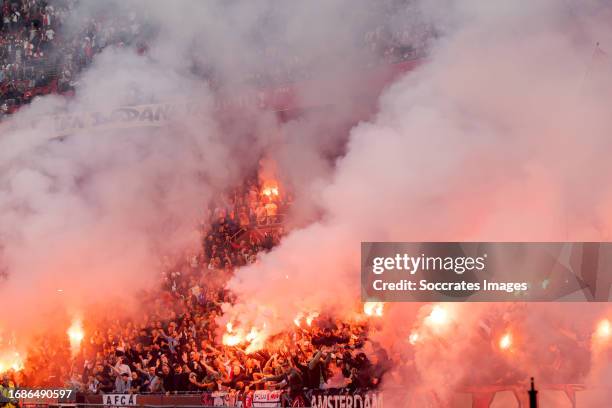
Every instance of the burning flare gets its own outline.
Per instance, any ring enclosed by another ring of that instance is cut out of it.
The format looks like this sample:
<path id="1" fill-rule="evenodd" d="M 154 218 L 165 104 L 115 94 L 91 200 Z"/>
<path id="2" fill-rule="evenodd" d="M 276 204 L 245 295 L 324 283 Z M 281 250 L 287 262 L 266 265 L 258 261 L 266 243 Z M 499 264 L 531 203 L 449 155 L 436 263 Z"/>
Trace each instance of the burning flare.
<path id="1" fill-rule="evenodd" d="M 226 325 L 226 332 L 223 336 L 222 341 L 223 344 L 229 346 L 235 346 L 242 343 L 244 340 L 240 333 L 235 333 L 233 327 L 233 323 L 229 321 Z"/>
<path id="2" fill-rule="evenodd" d="M 16 371 L 20 371 L 24 368 L 23 359 L 19 352 L 15 351 L 11 351 L 7 352 L 0 352 L 0 374 L 10 370 Z"/>
<path id="3" fill-rule="evenodd" d="M 612 333 L 612 327 L 610 321 L 607 319 L 603 319 L 598 323 L 595 334 L 601 339 L 605 339 L 609 338 Z"/>
<path id="4" fill-rule="evenodd" d="M 246 348 L 245 352 L 248 354 L 255 352 L 262 349 L 265 344 L 266 337 L 263 332 L 253 327 L 249 333 L 246 337 L 246 340 L 251 344 Z"/>
<path id="5" fill-rule="evenodd" d="M 234 330 L 233 323 L 229 322 L 226 325 L 226 333 L 223 334 L 222 341 L 223 344 L 230 347 L 248 344 L 245 350 L 246 353 L 253 353 L 263 348 L 267 337 L 263 330 L 259 330 L 253 326 L 247 334 L 240 328 Z"/>
<path id="6" fill-rule="evenodd" d="M 512 337 L 510 333 L 506 333 L 499 341 L 499 346 L 501 350 L 508 350 L 512 345 Z"/>
<path id="7" fill-rule="evenodd" d="M 306 323 L 309 327 L 311 326 L 313 321 L 319 316 L 319 313 L 317 312 L 311 312 L 306 318 Z"/>
<path id="8" fill-rule="evenodd" d="M 303 320 L 305 316 L 305 321 L 307 325 L 307 326 L 311 327 L 312 324 L 315 319 L 319 316 L 319 312 L 312 312 L 305 314 L 301 312 L 294 318 L 293 322 L 296 326 L 297 327 L 301 327 L 302 321 Z"/>
<path id="9" fill-rule="evenodd" d="M 270 198 L 275 198 L 279 196 L 279 189 L 278 184 L 275 180 L 272 180 L 264 182 L 262 190 L 262 194 Z"/>
<path id="10" fill-rule="evenodd" d="M 446 309 L 439 305 L 435 305 L 432 309 L 431 313 L 426 317 L 425 322 L 431 326 L 437 327 L 445 325 L 449 322 L 449 314 Z"/>
<path id="11" fill-rule="evenodd" d="M 84 333 L 81 321 L 77 319 L 78 320 L 74 320 L 67 332 L 69 338 L 71 351 L 73 355 L 76 355 L 80 350 L 81 343 L 84 337 Z"/>
<path id="12" fill-rule="evenodd" d="M 382 302 L 366 302 L 365 304 L 364 302 L 363 310 L 366 315 L 371 316 L 383 317 L 383 313 L 384 303 Z"/>

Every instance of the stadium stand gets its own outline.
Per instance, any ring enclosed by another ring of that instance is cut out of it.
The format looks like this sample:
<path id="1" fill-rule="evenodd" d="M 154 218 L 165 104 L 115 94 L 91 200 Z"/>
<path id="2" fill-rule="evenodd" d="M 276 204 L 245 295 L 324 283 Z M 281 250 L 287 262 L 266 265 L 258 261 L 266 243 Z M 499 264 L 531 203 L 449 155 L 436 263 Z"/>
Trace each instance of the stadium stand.
<path id="1" fill-rule="evenodd" d="M 130 47 L 140 54 L 147 53 L 147 41 L 155 36 L 155 29 L 138 13 L 129 10 L 119 18 L 114 18 L 101 12 L 85 19 L 74 18 L 79 0 L 3 0 L 0 12 L 0 121 L 5 115 L 13 113 L 37 96 L 52 93 L 71 95 L 78 80 L 79 73 L 91 63 L 95 56 L 107 47 Z M 405 19 L 412 24 L 387 26 L 381 25 L 363 33 L 362 46 L 378 56 L 381 62 L 394 63 L 421 56 L 430 38 L 436 34 L 431 27 L 413 25 L 414 19 Z M 262 52 L 275 57 L 274 70 L 265 73 L 253 72 L 243 78 L 243 83 L 257 87 L 270 87 L 310 78 L 310 72 L 297 57 L 291 53 L 289 46 L 278 44 L 262 44 Z M 381 13 L 389 20 L 401 20 L 397 5 L 393 7 L 394 1 L 389 1 L 376 8 L 376 13 Z M 193 72 L 206 78 L 215 87 L 216 76 L 212 67 L 200 66 L 194 63 Z"/>
<path id="2" fill-rule="evenodd" d="M 28 354 L 27 371 L 8 372 L 3 380 L 8 384 L 44 387 L 69 387 L 86 394 L 129 393 L 242 392 L 244 397 L 253 390 L 284 390 L 289 399 L 309 399 L 303 389 L 339 388 L 352 391 L 376 389 L 388 366 L 388 358 L 381 347 L 365 353 L 369 323 L 341 322 L 324 315 L 305 316 L 297 322 L 294 330 L 285 332 L 270 340 L 266 347 L 250 353 L 246 342 L 219 341 L 218 316 L 222 314 L 221 303 L 233 303 L 232 294 L 223 288 L 234 268 L 256 262 L 258 255 L 276 246 L 284 232 L 283 218 L 291 205 L 291 195 L 283 191 L 271 191 L 254 177 L 219 199 L 217 204 L 208 209 L 201 225 L 202 246 L 201 251 L 163 262 L 163 273 L 157 288 L 151 292 L 139 295 L 148 306 L 139 319 L 102 320 L 85 339 L 82 349 L 76 358 L 67 354 L 68 347 L 56 347 L 67 339 L 43 336 Z M 78 0 L 3 0 L 0 19 L 0 120 L 38 96 L 53 93 L 71 95 L 77 86 L 79 73 L 89 65 L 97 54 L 109 46 L 131 47 L 138 53 L 147 53 L 147 40 L 153 29 L 135 13 L 126 13 L 123 18 L 111 20 L 103 14 L 84 21 L 76 28 L 72 18 Z M 401 62 L 420 55 L 430 34 L 415 36 L 414 27 L 392 30 L 382 26 L 363 33 L 363 44 L 385 63 Z M 308 71 L 288 57 L 282 68 L 266 75 L 254 74 L 243 80 L 257 87 L 265 87 L 308 78 Z M 195 67 L 196 71 L 212 81 L 214 77 L 207 67 Z M 383 9 L 390 19 L 398 17 L 393 9 Z M 414 39 L 407 47 L 407 38 Z"/>

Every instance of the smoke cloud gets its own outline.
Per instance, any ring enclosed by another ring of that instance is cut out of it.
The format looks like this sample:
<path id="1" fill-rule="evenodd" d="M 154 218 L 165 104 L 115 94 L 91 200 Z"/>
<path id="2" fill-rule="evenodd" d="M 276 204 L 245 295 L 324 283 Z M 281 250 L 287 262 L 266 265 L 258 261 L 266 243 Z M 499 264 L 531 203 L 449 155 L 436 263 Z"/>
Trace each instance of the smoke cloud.
<path id="1" fill-rule="evenodd" d="M 313 136 L 337 128 L 349 118 L 350 108 L 344 108 L 336 115 L 320 113 L 318 123 L 293 123 L 289 141 L 282 140 L 276 115 L 248 106 L 222 115 L 214 108 L 219 99 L 240 94 L 255 81 L 266 84 L 268 77 L 283 78 L 281 59 L 293 61 L 295 67 L 305 67 L 304 80 L 325 73 L 330 81 L 335 82 L 334 98 L 349 103 L 352 89 L 346 82 L 334 81 L 356 61 L 367 64 L 373 55 L 357 43 L 363 31 L 375 25 L 379 18 L 365 2 L 323 1 L 290 4 L 271 1 L 253 3 L 188 1 L 171 3 L 150 0 L 126 2 L 82 1 L 64 25 L 61 34 L 78 42 L 92 17 L 102 15 L 105 21 L 127 21 L 137 39 L 123 46 L 108 46 L 77 79 L 75 98 L 45 95 L 22 109 L 3 125 L 0 140 L 0 270 L 5 275 L 0 288 L 5 304 L 20 305 L 3 317 L 3 329 L 24 334 L 36 327 L 43 330 L 55 315 L 78 316 L 90 304 L 100 302 L 129 309 L 139 291 L 158 282 L 162 255 L 199 250 L 199 237 L 196 228 L 210 200 L 238 182 L 257 167 L 260 158 L 273 151 L 287 158 L 296 152 L 303 154 L 302 166 L 310 164 L 312 172 L 322 179 L 331 173 L 329 161 L 320 157 L 346 141 L 346 132 L 327 145 Z M 102 131 L 80 130 L 61 138 L 38 118 L 46 115 L 104 111 L 134 104 L 177 102 L 198 101 L 202 114 L 156 128 L 107 128 Z M 304 194 L 314 188 L 305 184 L 305 172 L 297 168 L 288 174 Z M 304 92 L 303 101 L 317 101 L 332 89 Z M 311 218 L 317 206 L 308 202 L 301 211 L 304 221 Z M 147 52 L 143 55 L 137 52 L 139 43 L 147 43 Z M 212 81 L 202 80 L 203 71 Z M 67 326 L 63 320 L 54 326 Z"/>
<path id="2" fill-rule="evenodd" d="M 275 310 L 277 327 L 288 325 L 300 310 L 331 310 L 348 315 L 356 310 L 359 297 L 359 241 L 606 241 L 610 232 L 610 192 L 605 183 L 611 168 L 606 157 L 612 123 L 606 110 L 612 96 L 609 75 L 612 61 L 604 52 L 612 34 L 606 22 L 610 7 L 600 2 L 558 2 L 544 0 L 497 5 L 484 1 L 452 2 L 422 2 L 420 11 L 435 21 L 440 37 L 419 67 L 394 83 L 380 98 L 377 116 L 352 128 L 345 153 L 335 161 L 331 177 L 320 190 L 320 219 L 293 232 L 257 264 L 240 270 L 229 286 L 248 302 L 266 305 Z M 421 384 L 442 384 L 456 390 L 468 378 L 488 382 L 523 379 L 536 374 L 544 381 L 605 381 L 603 377 L 589 377 L 588 357 L 550 349 L 565 344 L 562 328 L 587 339 L 607 308 L 592 304 L 563 305 L 453 305 L 453 329 L 435 336 L 444 338 L 445 345 L 425 341 L 412 346 L 407 342 L 412 329 L 426 325 L 430 305 L 387 305 L 381 339 L 397 350 L 396 357 L 412 353 L 411 378 Z M 489 318 L 501 325 L 516 321 L 525 345 L 521 356 L 483 358 L 477 328 Z M 553 373 L 540 368 L 536 362 L 555 354 L 562 356 L 568 366 Z"/>
<path id="3" fill-rule="evenodd" d="M 198 240 L 194 227 L 208 201 L 257 166 L 262 155 L 276 162 L 279 177 L 296 192 L 295 229 L 255 265 L 239 270 L 229 285 L 242 303 L 227 312 L 259 324 L 264 317 L 272 332 L 290 326 L 297 313 L 305 310 L 332 311 L 338 315 L 352 315 L 359 306 L 359 241 L 518 240 L 607 240 L 610 233 L 610 193 L 605 184 L 611 169 L 606 156 L 611 131 L 609 57 L 594 48 L 598 41 L 604 51 L 612 41 L 609 5 L 594 0 L 580 3 L 543 0 L 497 4 L 481 0 L 414 2 L 390 21 L 392 25 L 434 20 L 439 37 L 420 66 L 384 90 L 373 117 L 366 117 L 361 89 L 368 88 L 353 66 L 372 64 L 372 54 L 354 42 L 383 19 L 366 1 L 262 2 L 142 2 L 83 2 L 68 33 L 96 12 L 129 19 L 131 6 L 145 17 L 148 51 L 143 57 L 130 47 L 106 49 L 80 77 L 74 100 L 44 96 L 11 118 L 24 125 L 43 114 L 102 110 L 135 103 L 196 100 L 205 105 L 204 115 L 157 129 L 113 129 L 100 132 L 82 131 L 58 140 L 44 127 L 7 131 L 0 138 L 0 269 L 7 274 L 0 287 L 4 302 L 20 306 L 4 317 L 3 326 L 24 330 L 45 320 L 59 308 L 75 314 L 92 301 L 129 304 L 137 291 L 157 281 L 159 254 L 197 248 Z M 609 368 L 597 361 L 602 352 L 588 340 L 597 320 L 608 312 L 602 305 L 576 304 L 568 305 L 448 305 L 448 326 L 437 328 L 428 323 L 433 305 L 388 305 L 376 339 L 388 349 L 397 365 L 404 385 L 444 384 L 452 390 L 461 387 L 473 372 L 467 368 L 480 364 L 479 382 L 497 381 L 499 373 L 509 374 L 513 380 L 535 374 L 547 381 L 605 381 Z M 245 108 L 225 122 L 213 108 L 219 94 L 237 92 L 249 81 L 282 76 L 274 49 L 289 51 L 298 66 L 308 67 L 299 97 L 302 105 L 311 106 L 333 99 L 333 106 L 281 124 L 272 114 Z M 560 328 L 587 339 L 587 359 L 577 355 L 557 372 L 545 372 L 535 362 L 555 344 L 575 344 Z M 481 357 L 482 345 L 494 348 L 504 330 L 512 330 L 522 355 Z M 195 67 L 206 67 L 222 91 L 197 77 Z M 255 316 L 248 311 L 264 309 L 272 312 Z M 420 340 L 411 344 L 409 335 L 417 331 Z M 318 87 L 309 78 L 325 76 Z M 365 117 L 364 121 L 347 131 L 350 124 Z"/>

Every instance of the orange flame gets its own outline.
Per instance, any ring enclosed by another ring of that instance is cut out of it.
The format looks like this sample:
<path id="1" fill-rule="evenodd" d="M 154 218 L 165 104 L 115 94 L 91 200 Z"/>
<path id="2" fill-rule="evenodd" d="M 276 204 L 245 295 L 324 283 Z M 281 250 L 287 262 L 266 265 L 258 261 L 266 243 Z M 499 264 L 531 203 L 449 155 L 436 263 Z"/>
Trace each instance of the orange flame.
<path id="1" fill-rule="evenodd" d="M 235 346 L 239 344 L 243 343 L 242 335 L 226 333 L 223 337 L 222 341 L 224 345 L 229 346 Z"/>
<path id="2" fill-rule="evenodd" d="M 256 339 L 258 335 L 258 331 L 254 328 L 252 328 L 250 332 L 246 335 L 245 339 L 250 342 Z"/>
<path id="3" fill-rule="evenodd" d="M 238 332 L 234 332 L 233 323 L 229 321 L 226 325 L 226 332 L 223 336 L 222 341 L 223 344 L 229 346 L 235 346 L 242 343 L 244 340 L 242 334 Z"/>
<path id="4" fill-rule="evenodd" d="M 294 319 L 293 322 L 297 327 L 301 327 L 302 321 L 303 318 L 307 325 L 307 326 L 311 326 L 314 320 L 319 316 L 319 312 L 310 312 L 306 314 L 300 311 Z"/>
<path id="5" fill-rule="evenodd" d="M 263 348 L 265 342 L 266 336 L 260 331 L 253 327 L 247 336 L 246 335 L 246 340 L 251 344 L 247 347 L 245 351 L 247 354 L 255 352 Z"/>
<path id="6" fill-rule="evenodd" d="M 319 316 L 319 313 L 317 312 L 311 312 L 306 318 L 306 322 L 308 326 L 311 326 L 313 321 Z"/>
<path id="7" fill-rule="evenodd" d="M 278 188 L 267 188 L 263 190 L 263 194 L 267 196 L 278 196 L 279 192 L 278 193 Z"/>
<path id="8" fill-rule="evenodd" d="M 246 334 L 241 328 L 235 329 L 232 323 L 228 322 L 226 325 L 226 331 L 222 338 L 222 343 L 227 346 L 231 346 L 248 345 L 245 352 L 250 353 L 263 349 L 266 338 L 263 332 L 259 330 L 255 327 L 251 327 L 250 331 Z M 265 323 L 264 328 L 265 330 Z"/>
<path id="9" fill-rule="evenodd" d="M 384 304 L 383 302 L 366 302 L 365 304 L 364 302 L 363 310 L 366 315 L 371 316 L 375 316 L 379 317 L 383 316 L 383 312 Z"/>
<path id="10" fill-rule="evenodd" d="M 449 322 L 449 314 L 446 309 L 439 305 L 435 305 L 432 309 L 431 313 L 426 317 L 425 321 L 431 326 L 442 326 Z"/>
<path id="11" fill-rule="evenodd" d="M 607 319 L 603 319 L 598 323 L 595 334 L 601 339 L 605 339 L 609 338 L 612 334 L 612 326 L 609 320 Z"/>
<path id="12" fill-rule="evenodd" d="M 509 350 L 512 345 L 512 335 L 509 333 L 504 334 L 499 341 L 499 345 L 500 349 L 505 350 Z"/>
<path id="13" fill-rule="evenodd" d="M 270 198 L 277 197 L 278 197 L 279 193 L 279 189 L 278 182 L 275 180 L 268 180 L 263 183 L 262 190 L 262 194 Z"/>
<path id="14" fill-rule="evenodd" d="M 6 352 L 0 352 L 0 374 L 11 370 L 14 371 L 19 371 L 24 368 L 23 359 L 19 352 L 15 351 L 10 351 Z"/>
<path id="15" fill-rule="evenodd" d="M 70 343 L 71 351 L 74 356 L 79 352 L 82 341 L 84 337 L 84 333 L 81 322 L 80 320 L 76 319 L 67 331 Z"/>

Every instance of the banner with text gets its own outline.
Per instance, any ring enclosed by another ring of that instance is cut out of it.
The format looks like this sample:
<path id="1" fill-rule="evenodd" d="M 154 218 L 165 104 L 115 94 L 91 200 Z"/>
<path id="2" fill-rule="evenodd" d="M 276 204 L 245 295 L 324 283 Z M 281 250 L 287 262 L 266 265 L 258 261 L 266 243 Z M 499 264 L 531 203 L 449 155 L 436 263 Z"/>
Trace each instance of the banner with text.
<path id="1" fill-rule="evenodd" d="M 105 394 L 101 397 L 103 397 L 103 405 L 107 407 L 118 407 L 116 408 L 122 407 L 133 406 L 137 405 L 137 394 Z"/>
<path id="2" fill-rule="evenodd" d="M 310 408 L 383 408 L 383 394 L 380 392 L 356 392 L 352 393 L 342 389 L 330 389 L 326 390 L 314 390 L 310 398 Z"/>
<path id="3" fill-rule="evenodd" d="M 242 406 L 241 394 L 233 391 L 232 392 L 220 391 L 215 391 L 213 392 L 204 392 L 201 396 L 201 402 L 203 406 L 224 407 L 233 407 Z"/>
<path id="4" fill-rule="evenodd" d="M 250 391 L 243 393 L 232 391 L 225 391 L 205 392 L 201 394 L 201 402 L 203 406 L 210 407 L 234 407 L 257 408 L 272 408 L 281 407 L 281 400 L 284 392 L 280 390 L 258 390 L 256 391 Z"/>
<path id="5" fill-rule="evenodd" d="M 281 407 L 281 398 L 284 391 L 274 390 L 258 390 L 253 393 L 252 400 L 252 406 L 255 408 L 265 408 Z"/>

